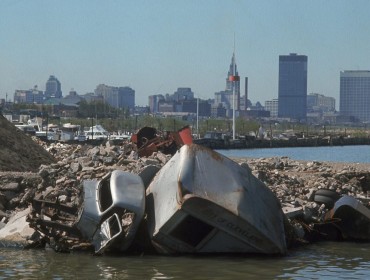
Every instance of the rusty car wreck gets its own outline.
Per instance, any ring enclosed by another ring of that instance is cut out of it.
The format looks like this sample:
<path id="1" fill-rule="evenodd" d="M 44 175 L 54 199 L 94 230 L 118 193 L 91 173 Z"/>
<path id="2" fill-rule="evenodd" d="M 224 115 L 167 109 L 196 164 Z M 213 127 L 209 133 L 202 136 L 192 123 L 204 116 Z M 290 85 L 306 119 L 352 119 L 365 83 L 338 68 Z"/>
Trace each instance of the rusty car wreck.
<path id="1" fill-rule="evenodd" d="M 29 218 L 30 225 L 40 232 L 47 238 L 47 242 L 58 251 L 70 251 L 76 249 L 94 249 L 95 254 L 101 254 L 107 251 L 112 251 L 116 252 L 124 251 L 129 247 L 144 216 L 145 202 L 145 191 L 143 182 L 139 176 L 131 173 L 115 170 L 100 180 L 87 180 L 83 182 L 83 197 L 80 208 L 65 206 L 57 201 L 53 202 L 38 198 L 33 201 L 33 210 Z"/>

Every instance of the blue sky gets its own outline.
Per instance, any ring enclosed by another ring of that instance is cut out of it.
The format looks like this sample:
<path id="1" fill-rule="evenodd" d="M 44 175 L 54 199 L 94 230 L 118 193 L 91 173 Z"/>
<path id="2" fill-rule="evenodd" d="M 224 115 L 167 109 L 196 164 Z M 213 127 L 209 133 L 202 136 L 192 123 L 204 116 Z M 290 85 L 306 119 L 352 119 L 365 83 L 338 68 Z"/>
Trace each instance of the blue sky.
<path id="1" fill-rule="evenodd" d="M 55 75 L 61 82 L 64 96 L 73 88 L 80 94 L 94 91 L 97 85 L 102 83 L 113 86 L 131 86 L 136 92 L 136 105 L 147 105 L 149 95 L 174 92 L 178 87 L 191 87 L 195 95 L 205 99 L 213 98 L 215 92 L 225 89 L 225 81 L 234 47 L 234 33 L 236 45 L 236 60 L 244 91 L 244 77 L 249 77 L 249 99 L 254 103 L 277 98 L 278 80 L 278 56 L 284 54 L 295 53 L 308 55 L 308 93 L 315 92 L 336 98 L 338 109 L 339 99 L 339 73 L 343 70 L 370 70 L 370 1 L 315 0 L 237 1 L 183 0 L 132 1 L 94 0 L 0 0 L 0 98 L 13 98 L 15 89 L 29 89 L 36 85 L 43 91 L 49 75 Z"/>

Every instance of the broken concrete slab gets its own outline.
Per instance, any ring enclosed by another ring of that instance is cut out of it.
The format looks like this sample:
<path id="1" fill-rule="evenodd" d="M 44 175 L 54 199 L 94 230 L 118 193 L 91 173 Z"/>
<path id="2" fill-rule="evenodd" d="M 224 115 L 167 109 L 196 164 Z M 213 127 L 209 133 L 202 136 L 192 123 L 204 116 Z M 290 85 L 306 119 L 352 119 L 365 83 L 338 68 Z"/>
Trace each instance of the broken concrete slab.
<path id="1" fill-rule="evenodd" d="M 30 207 L 24 210 L 17 213 L 9 219 L 8 223 L 4 227 L 0 229 L 0 246 L 5 247 L 16 247 L 23 248 L 29 245 L 29 240 L 36 231 L 30 227 L 27 221 L 27 216 L 30 212 Z"/>

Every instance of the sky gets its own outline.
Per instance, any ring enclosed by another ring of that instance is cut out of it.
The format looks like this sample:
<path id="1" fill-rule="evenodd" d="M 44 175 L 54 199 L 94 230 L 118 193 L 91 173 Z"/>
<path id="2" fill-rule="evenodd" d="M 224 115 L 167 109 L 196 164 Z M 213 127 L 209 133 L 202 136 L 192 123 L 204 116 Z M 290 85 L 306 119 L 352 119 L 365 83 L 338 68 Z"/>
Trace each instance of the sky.
<path id="1" fill-rule="evenodd" d="M 244 93 L 244 77 L 248 77 L 248 96 L 252 103 L 264 102 L 278 97 L 278 66 L 279 56 L 294 53 L 308 56 L 308 93 L 318 93 L 336 98 L 337 109 L 339 102 L 339 84 L 340 70 L 370 70 L 370 0 L 312 0 L 308 1 L 298 0 L 253 1 L 245 0 L 145 0 L 119 0 L 0 0 L 0 97 L 12 100 L 16 89 L 30 89 L 37 85 L 40 90 L 45 90 L 45 84 L 50 75 L 56 76 L 61 83 L 64 97 L 73 88 L 79 95 L 94 91 L 97 85 L 104 84 L 111 86 L 130 86 L 136 92 L 136 105 L 148 105 L 148 95 L 173 93 L 180 87 L 190 87 L 196 96 L 203 99 L 214 98 L 214 93 L 225 89 L 227 75 L 232 55 L 235 50 L 237 67 L 241 78 L 241 92 Z"/>

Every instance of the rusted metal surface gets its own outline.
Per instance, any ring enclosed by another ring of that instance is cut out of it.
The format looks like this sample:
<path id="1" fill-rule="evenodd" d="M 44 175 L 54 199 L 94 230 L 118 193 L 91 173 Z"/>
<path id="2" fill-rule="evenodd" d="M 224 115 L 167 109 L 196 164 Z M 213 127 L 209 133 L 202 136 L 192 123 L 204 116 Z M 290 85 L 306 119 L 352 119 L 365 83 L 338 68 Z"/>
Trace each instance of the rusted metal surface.
<path id="1" fill-rule="evenodd" d="M 159 253 L 252 253 L 285 254 L 286 248 L 283 219 L 283 214 L 279 202 L 272 192 L 247 169 L 214 151 L 198 145 L 193 144 L 183 146 L 157 174 L 147 189 L 147 194 L 150 198 L 147 207 L 149 233 Z"/>
<path id="2" fill-rule="evenodd" d="M 34 199 L 32 206 L 32 210 L 28 217 L 29 225 L 42 235 L 44 242 L 48 243 L 55 251 L 63 251 L 61 252 L 69 251 L 74 247 L 78 247 L 82 248 L 80 244 L 85 243 L 80 232 L 77 228 L 75 223 L 78 215 L 78 208 L 69 206 L 61 203 L 57 200 L 53 201 L 38 197 Z M 83 246 L 84 249 L 92 247 L 90 246 Z"/>
<path id="3" fill-rule="evenodd" d="M 144 127 L 140 129 L 137 133 L 132 136 L 131 140 L 137 147 L 139 157 L 149 156 L 155 152 L 160 151 L 165 154 L 169 154 L 173 155 L 179 148 L 185 144 L 190 144 L 192 141 L 190 128 L 187 126 L 175 132 L 171 132 L 167 131 L 163 132 L 158 132 L 155 128 L 149 127 Z"/>

